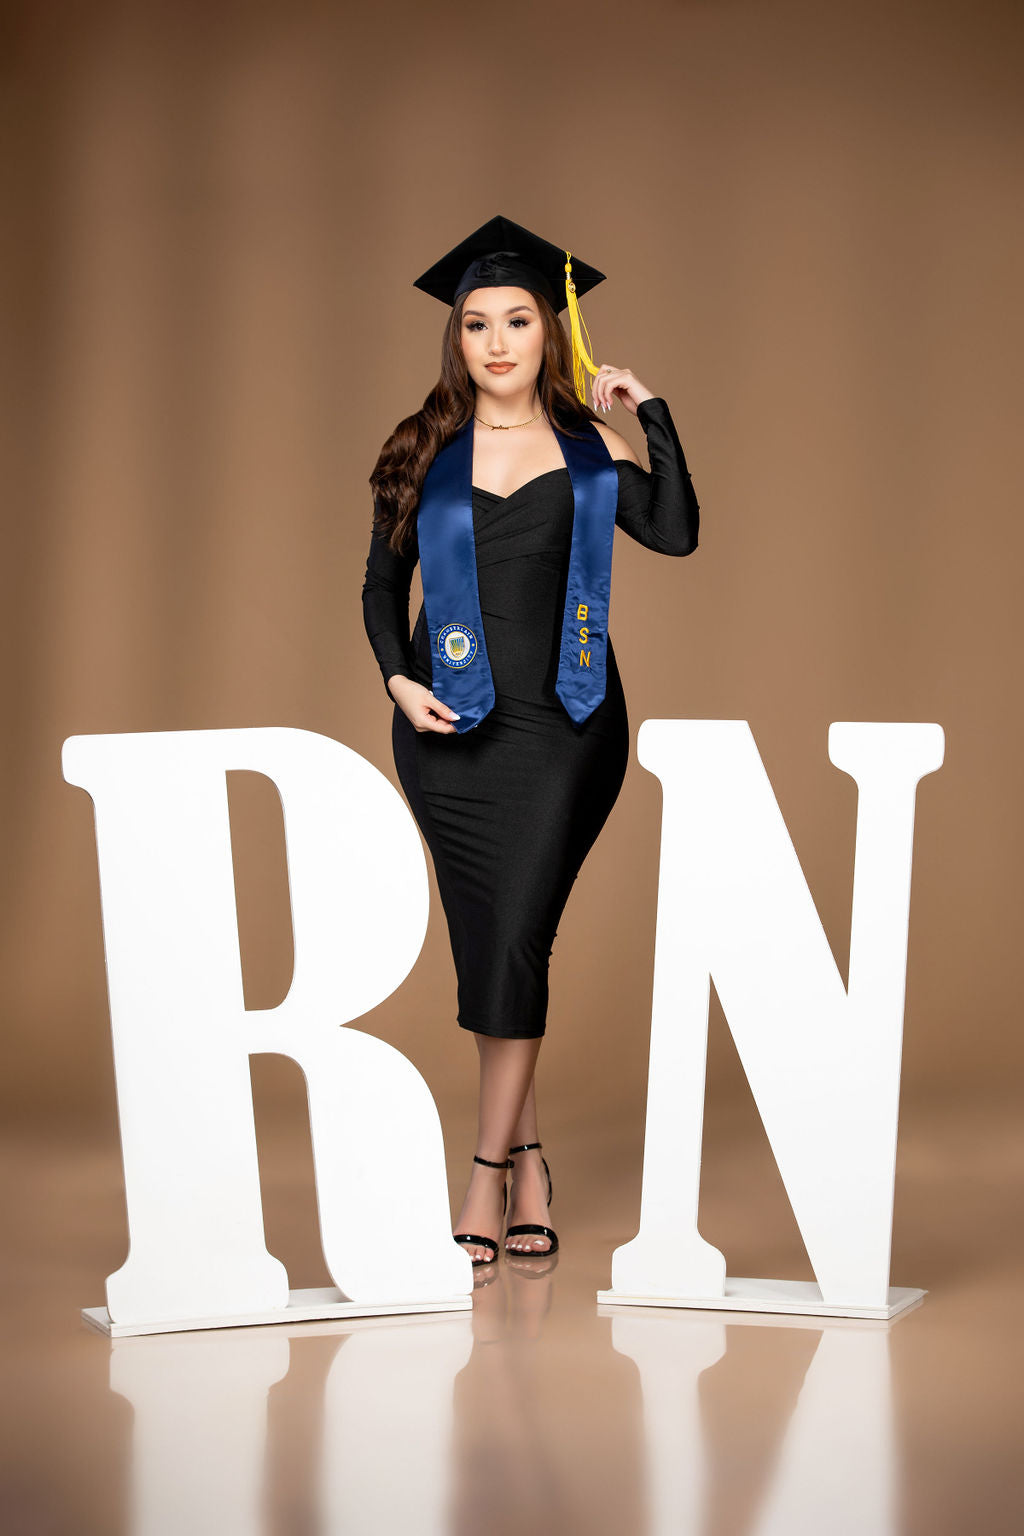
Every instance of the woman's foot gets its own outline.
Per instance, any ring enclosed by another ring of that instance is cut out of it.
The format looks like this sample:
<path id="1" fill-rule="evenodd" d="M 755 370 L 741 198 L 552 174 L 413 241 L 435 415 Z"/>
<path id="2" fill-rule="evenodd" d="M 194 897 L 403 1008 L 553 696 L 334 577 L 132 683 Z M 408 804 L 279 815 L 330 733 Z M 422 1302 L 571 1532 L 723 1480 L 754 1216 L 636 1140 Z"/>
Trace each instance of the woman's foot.
<path id="1" fill-rule="evenodd" d="M 507 1168 L 503 1161 L 496 1167 L 486 1166 L 474 1161 L 468 1188 L 453 1234 L 471 1234 L 492 1239 L 495 1245 L 494 1250 L 481 1244 L 460 1242 L 474 1263 L 493 1262 L 497 1256 L 504 1211 Z"/>
<path id="2" fill-rule="evenodd" d="M 548 1177 L 542 1162 L 542 1154 L 540 1148 L 513 1154 L 513 1166 L 508 1218 L 508 1225 L 513 1226 L 525 1223 L 548 1224 Z M 551 1240 L 546 1236 L 534 1233 L 521 1233 L 507 1238 L 505 1248 L 507 1253 L 538 1255 L 546 1253 L 551 1248 Z"/>

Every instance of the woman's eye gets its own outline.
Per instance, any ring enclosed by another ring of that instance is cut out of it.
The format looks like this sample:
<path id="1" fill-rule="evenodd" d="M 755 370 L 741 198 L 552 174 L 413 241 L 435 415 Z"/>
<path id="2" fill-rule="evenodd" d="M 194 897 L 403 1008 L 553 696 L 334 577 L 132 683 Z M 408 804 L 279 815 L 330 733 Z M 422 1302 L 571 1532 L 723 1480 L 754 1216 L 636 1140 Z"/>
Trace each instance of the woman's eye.
<path id="1" fill-rule="evenodd" d="M 528 317 L 520 317 L 512 318 L 510 324 L 518 328 L 522 328 L 528 326 L 530 322 Z M 484 323 L 478 320 L 474 320 L 466 323 L 466 330 L 473 331 L 484 328 Z"/>

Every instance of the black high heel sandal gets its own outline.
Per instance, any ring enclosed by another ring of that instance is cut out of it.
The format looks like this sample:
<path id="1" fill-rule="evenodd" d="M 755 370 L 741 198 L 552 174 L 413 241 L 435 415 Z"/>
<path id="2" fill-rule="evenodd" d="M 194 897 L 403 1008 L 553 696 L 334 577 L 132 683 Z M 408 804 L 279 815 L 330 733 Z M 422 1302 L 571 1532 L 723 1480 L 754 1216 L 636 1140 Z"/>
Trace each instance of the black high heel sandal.
<path id="1" fill-rule="evenodd" d="M 546 1236 L 549 1240 L 549 1246 L 546 1250 L 505 1248 L 506 1255 L 517 1258 L 544 1258 L 558 1250 L 559 1242 L 556 1232 L 550 1227 L 535 1223 L 520 1223 L 507 1227 L 504 1238 L 526 1235 Z M 541 1148 L 542 1144 L 538 1142 L 525 1144 L 509 1148 L 509 1167 L 513 1166 L 513 1154 Z M 547 1177 L 548 1186 L 547 1203 L 550 1207 L 552 1195 L 552 1182 L 549 1168 L 546 1159 L 542 1156 L 541 1160 Z"/>
<path id="2" fill-rule="evenodd" d="M 499 1244 L 490 1238 L 467 1233 L 453 1234 L 453 1240 L 457 1243 L 465 1245 L 477 1245 L 489 1248 L 492 1252 L 493 1258 L 474 1258 L 470 1261 L 474 1266 L 484 1264 L 492 1264 L 497 1257 L 499 1250 Z M 474 1155 L 473 1161 L 484 1166 L 509 1169 L 514 1166 L 511 1156 L 502 1161 L 493 1161 Z M 507 1181 L 503 1186 L 503 1218 L 507 1208 L 508 1198 Z"/>

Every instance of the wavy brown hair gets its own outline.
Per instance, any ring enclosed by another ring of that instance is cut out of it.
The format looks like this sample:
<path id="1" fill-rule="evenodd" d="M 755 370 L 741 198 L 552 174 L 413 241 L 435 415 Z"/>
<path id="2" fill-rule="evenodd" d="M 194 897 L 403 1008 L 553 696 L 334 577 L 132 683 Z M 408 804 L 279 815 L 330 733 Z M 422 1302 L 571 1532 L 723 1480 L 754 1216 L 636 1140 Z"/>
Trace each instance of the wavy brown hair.
<path id="1" fill-rule="evenodd" d="M 395 552 L 402 553 L 411 543 L 423 482 L 430 464 L 474 413 L 476 393 L 466 365 L 461 343 L 462 316 L 468 292 L 456 300 L 442 338 L 440 378 L 416 413 L 400 421 L 383 446 L 369 480 L 374 493 L 374 525 Z M 551 304 L 543 295 L 530 290 L 544 328 L 544 346 L 536 383 L 541 405 L 550 422 L 574 436 L 587 420 L 600 419 L 592 409 L 578 400 L 572 380 L 572 361 L 569 340 Z"/>

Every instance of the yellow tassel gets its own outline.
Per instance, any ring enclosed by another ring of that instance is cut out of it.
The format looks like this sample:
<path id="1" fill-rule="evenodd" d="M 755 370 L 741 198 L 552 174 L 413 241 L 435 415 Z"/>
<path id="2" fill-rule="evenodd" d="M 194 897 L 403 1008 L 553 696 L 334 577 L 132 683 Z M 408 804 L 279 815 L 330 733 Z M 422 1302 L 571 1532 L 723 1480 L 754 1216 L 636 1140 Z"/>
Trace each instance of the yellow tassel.
<path id="1" fill-rule="evenodd" d="M 567 249 L 565 266 L 566 280 L 566 294 L 571 330 L 573 377 L 575 390 L 581 403 L 586 404 L 586 385 L 584 367 L 594 376 L 600 371 L 592 357 L 592 344 L 580 308 L 571 274 L 571 254 Z"/>

